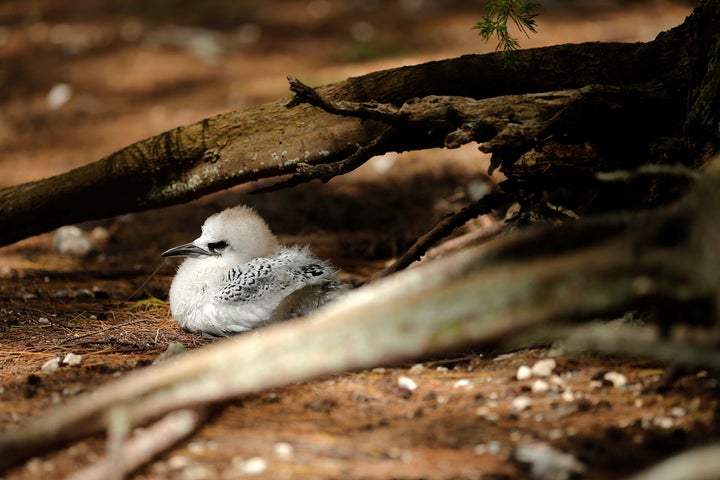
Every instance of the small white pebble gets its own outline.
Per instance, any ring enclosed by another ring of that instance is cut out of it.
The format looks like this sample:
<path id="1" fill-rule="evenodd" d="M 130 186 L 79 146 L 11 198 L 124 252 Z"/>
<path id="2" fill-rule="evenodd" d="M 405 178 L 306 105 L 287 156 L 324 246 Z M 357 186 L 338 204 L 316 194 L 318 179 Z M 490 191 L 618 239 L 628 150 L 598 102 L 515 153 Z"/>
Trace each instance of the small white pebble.
<path id="1" fill-rule="evenodd" d="M 603 382 L 599 380 L 591 380 L 589 383 L 589 387 L 595 389 L 597 389 L 602 388 L 603 384 Z"/>
<path id="2" fill-rule="evenodd" d="M 473 450 L 474 454 L 478 455 L 482 455 L 486 453 L 487 449 L 486 445 L 482 444 L 478 444 L 473 447 Z"/>
<path id="3" fill-rule="evenodd" d="M 509 436 L 512 443 L 516 443 L 520 441 L 523 437 L 522 433 L 518 430 L 513 428 L 510 432 Z"/>
<path id="4" fill-rule="evenodd" d="M 525 396 L 517 396 L 511 403 L 511 408 L 514 413 L 519 413 L 531 407 L 532 401 L 529 397 Z"/>
<path id="5" fill-rule="evenodd" d="M 190 442 L 187 446 L 188 451 L 194 454 L 201 454 L 205 452 L 206 450 L 206 446 L 203 442 L 197 441 L 192 441 L 194 442 Z"/>
<path id="6" fill-rule="evenodd" d="M 673 427 L 674 423 L 673 419 L 669 417 L 659 416 L 660 417 L 655 417 L 653 420 L 653 424 L 663 429 L 669 429 Z"/>
<path id="7" fill-rule="evenodd" d="M 533 393 L 544 393 L 550 390 L 550 385 L 545 381 L 540 379 L 536 379 L 533 383 L 531 388 Z"/>
<path id="8" fill-rule="evenodd" d="M 88 234 L 81 229 L 75 226 L 63 226 L 56 230 L 54 240 L 54 248 L 57 253 L 66 254 L 77 256 L 85 256 L 94 250 L 94 246 Z"/>
<path id="9" fill-rule="evenodd" d="M 448 372 L 448 368 L 443 366 L 438 366 L 437 368 L 436 366 L 436 371 L 439 372 Z"/>
<path id="10" fill-rule="evenodd" d="M 66 83 L 57 83 L 51 87 L 46 96 L 46 105 L 49 110 L 54 110 L 58 109 L 67 103 L 72 98 L 73 92 L 72 86 Z"/>
<path id="11" fill-rule="evenodd" d="M 82 356 L 70 352 L 65 355 L 65 356 L 62 361 L 62 363 L 66 365 L 73 366 L 79 365 L 82 361 Z"/>
<path id="12" fill-rule="evenodd" d="M 521 365 L 518 369 L 516 375 L 516 379 L 519 380 L 526 380 L 532 377 L 532 371 L 530 367 L 526 365 Z"/>
<path id="13" fill-rule="evenodd" d="M 190 458 L 185 456 L 179 455 L 175 455 L 170 458 L 167 462 L 167 467 L 171 470 L 179 470 L 184 469 L 190 466 L 191 462 Z"/>
<path id="14" fill-rule="evenodd" d="M 551 375 L 550 380 L 550 384 L 556 386 L 563 388 L 565 388 L 567 384 L 565 380 L 561 377 L 558 375 Z"/>
<path id="15" fill-rule="evenodd" d="M 684 417 L 687 413 L 687 412 L 684 408 L 680 407 L 674 407 L 670 409 L 670 414 L 675 417 Z"/>
<path id="16" fill-rule="evenodd" d="M 254 457 L 249 459 L 242 464 L 241 469 L 242 473 L 249 475 L 258 475 L 263 473 L 267 468 L 267 461 L 260 457 Z"/>
<path id="17" fill-rule="evenodd" d="M 203 465 L 197 464 L 193 464 L 183 469 L 180 475 L 180 480 L 208 480 L 213 478 L 213 472 L 207 467 Z"/>
<path id="18" fill-rule="evenodd" d="M 59 357 L 55 357 L 47 361 L 42 365 L 41 370 L 42 372 L 51 373 L 55 372 L 59 367 L 60 365 L 60 359 Z"/>
<path id="19" fill-rule="evenodd" d="M 276 442 L 273 448 L 275 456 L 283 460 L 291 460 L 294 454 L 294 449 L 293 445 L 287 442 Z"/>
<path id="20" fill-rule="evenodd" d="M 483 418 L 489 422 L 496 422 L 500 419 L 500 415 L 492 411 L 487 407 L 478 407 L 475 411 L 475 415 Z"/>
<path id="21" fill-rule="evenodd" d="M 587 470 L 586 466 L 572 455 L 556 449 L 549 444 L 533 442 L 531 443 L 523 443 L 517 446 L 513 453 L 513 459 L 517 462 L 528 466 L 530 471 L 531 478 L 542 479 L 567 479 L 584 474 Z"/>
<path id="22" fill-rule="evenodd" d="M 498 421 L 500 417 L 496 412 L 492 412 L 488 407 L 483 406 L 477 408 L 475 412 L 477 416 L 484 418 L 487 422 L 494 422 Z"/>
<path id="23" fill-rule="evenodd" d="M 538 361 L 532 366 L 531 371 L 534 376 L 543 377 L 549 377 L 557 366 L 555 359 L 551 358 L 547 358 Z"/>
<path id="24" fill-rule="evenodd" d="M 382 367 L 379 367 L 372 369 L 372 373 L 377 373 L 381 374 L 386 372 L 386 369 Z"/>
<path id="25" fill-rule="evenodd" d="M 49 324 L 51 323 L 50 320 L 44 317 L 41 317 L 36 321 L 40 324 Z"/>
<path id="26" fill-rule="evenodd" d="M 627 384 L 627 377 L 621 373 L 615 371 L 611 371 L 604 374 L 604 379 L 612 383 L 615 388 L 624 388 Z"/>
<path id="27" fill-rule="evenodd" d="M 563 391 L 561 395 L 561 399 L 566 402 L 571 402 L 575 400 L 575 398 L 574 394 L 571 389 L 567 389 Z"/>
<path id="28" fill-rule="evenodd" d="M 634 400 L 634 405 L 637 408 L 642 408 L 644 404 L 643 400 L 639 398 Z"/>
<path id="29" fill-rule="evenodd" d="M 101 226 L 97 226 L 90 232 L 89 236 L 92 242 L 95 247 L 104 247 L 109 243 L 110 235 L 109 230 Z"/>
<path id="30" fill-rule="evenodd" d="M 401 387 L 406 389 L 412 392 L 412 391 L 416 390 L 418 386 L 416 382 L 410 378 L 405 376 L 400 376 L 397 381 L 397 384 Z"/>
<path id="31" fill-rule="evenodd" d="M 410 374 L 417 374 L 422 373 L 425 369 L 425 368 L 422 363 L 418 363 L 414 365 L 408 370 L 409 375 Z"/>
<path id="32" fill-rule="evenodd" d="M 498 441 L 491 441 L 487 443 L 487 452 L 491 454 L 496 454 L 500 452 L 501 448 L 501 443 Z"/>
<path id="33" fill-rule="evenodd" d="M 453 383 L 453 388 L 468 388 L 472 386 L 472 383 L 467 379 L 460 379 Z"/>

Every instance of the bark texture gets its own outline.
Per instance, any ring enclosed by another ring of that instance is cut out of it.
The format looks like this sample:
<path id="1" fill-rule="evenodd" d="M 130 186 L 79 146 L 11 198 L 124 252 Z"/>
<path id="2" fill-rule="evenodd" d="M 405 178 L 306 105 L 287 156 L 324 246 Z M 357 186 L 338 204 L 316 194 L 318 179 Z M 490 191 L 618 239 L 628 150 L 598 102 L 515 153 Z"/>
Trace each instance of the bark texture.
<path id="1" fill-rule="evenodd" d="M 209 193 L 260 178 L 297 173 L 310 177 L 306 166 L 337 163 L 352 155 L 366 157 L 383 152 L 458 145 L 471 140 L 484 142 L 481 148 L 494 153 L 494 165 L 502 168 L 510 179 L 504 188 L 510 198 L 527 203 L 542 193 L 553 192 L 555 204 L 594 187 L 607 192 L 594 201 L 581 195 L 568 206 L 605 209 L 630 202 L 657 203 L 676 193 L 677 183 L 661 184 L 652 198 L 639 198 L 631 189 L 597 183 L 594 172 L 619 168 L 630 169 L 649 163 L 679 162 L 695 167 L 704 163 L 718 148 L 719 75 L 717 18 L 720 14 L 718 1 L 703 1 L 685 23 L 647 43 L 592 43 L 541 48 L 519 52 L 519 70 L 507 71 L 499 54 L 473 55 L 377 72 L 319 88 L 320 95 L 333 101 L 370 102 L 407 111 L 415 109 L 417 114 L 364 121 L 351 117 L 342 118 L 314 106 L 296 103 L 288 109 L 288 99 L 210 118 L 133 144 L 96 162 L 52 178 L 0 190 L 0 246 L 68 224 L 185 202 Z M 350 115 L 366 117 L 357 111 Z"/>

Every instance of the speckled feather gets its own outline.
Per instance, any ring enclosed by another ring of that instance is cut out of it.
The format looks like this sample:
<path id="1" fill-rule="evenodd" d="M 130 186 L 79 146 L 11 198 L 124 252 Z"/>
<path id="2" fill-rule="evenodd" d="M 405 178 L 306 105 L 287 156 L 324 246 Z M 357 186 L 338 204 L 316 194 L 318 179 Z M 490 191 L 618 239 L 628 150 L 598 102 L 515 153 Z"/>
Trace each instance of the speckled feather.
<path id="1" fill-rule="evenodd" d="M 325 283 L 330 287 L 333 282 L 328 282 L 327 278 L 335 276 L 335 271 L 326 264 L 318 263 L 298 263 L 298 259 L 311 260 L 310 252 L 306 250 L 283 248 L 276 256 L 265 258 L 257 258 L 229 270 L 224 277 L 225 284 L 215 296 L 218 301 L 244 303 L 254 301 L 274 292 L 280 292 L 291 293 L 307 286 Z"/>

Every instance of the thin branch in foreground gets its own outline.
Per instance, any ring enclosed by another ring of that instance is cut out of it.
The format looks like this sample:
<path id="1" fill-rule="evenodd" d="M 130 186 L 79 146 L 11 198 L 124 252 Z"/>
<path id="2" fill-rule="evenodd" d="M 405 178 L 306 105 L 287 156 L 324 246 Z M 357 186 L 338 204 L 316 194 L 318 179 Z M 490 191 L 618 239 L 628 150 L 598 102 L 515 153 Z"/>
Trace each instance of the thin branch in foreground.
<path id="1" fill-rule="evenodd" d="M 682 453 L 672 457 L 665 461 L 651 467 L 638 474 L 629 478 L 628 480 L 703 480 L 717 478 L 720 471 L 720 442 L 696 448 Z"/>
<path id="2" fill-rule="evenodd" d="M 123 478 L 123 475 L 133 471 L 146 464 L 156 456 L 174 445 L 195 431 L 206 417 L 207 410 L 182 409 L 170 413 L 154 424 L 144 429 L 120 447 L 119 451 L 114 455 L 110 451 L 108 457 L 75 473 L 67 478 L 67 480 L 101 480 L 109 478 Z M 112 458 L 116 456 L 120 465 L 114 465 Z M 121 467 L 121 471 L 112 471 L 116 467 Z"/>

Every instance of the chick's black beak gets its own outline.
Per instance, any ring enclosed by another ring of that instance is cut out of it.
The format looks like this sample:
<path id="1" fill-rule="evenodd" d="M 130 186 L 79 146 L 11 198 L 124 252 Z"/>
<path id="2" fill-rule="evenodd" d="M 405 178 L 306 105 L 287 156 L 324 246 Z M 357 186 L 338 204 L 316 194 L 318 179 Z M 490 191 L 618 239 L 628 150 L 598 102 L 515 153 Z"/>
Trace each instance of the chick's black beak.
<path id="1" fill-rule="evenodd" d="M 177 246 L 166 251 L 161 254 L 162 257 L 187 257 L 196 258 L 208 256 L 212 256 L 212 253 L 198 246 L 193 243 L 190 243 L 178 246 Z"/>

